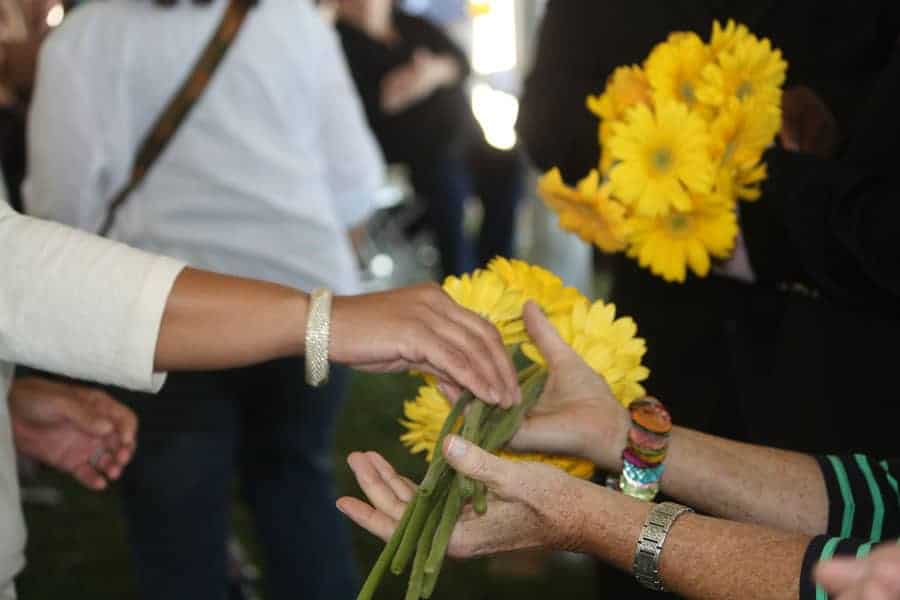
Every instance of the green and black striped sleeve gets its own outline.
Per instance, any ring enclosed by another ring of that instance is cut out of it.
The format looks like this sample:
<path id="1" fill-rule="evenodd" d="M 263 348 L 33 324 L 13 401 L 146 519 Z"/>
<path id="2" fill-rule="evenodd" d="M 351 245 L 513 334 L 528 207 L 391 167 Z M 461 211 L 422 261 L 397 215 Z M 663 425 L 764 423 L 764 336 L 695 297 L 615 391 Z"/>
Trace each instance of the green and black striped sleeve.
<path id="1" fill-rule="evenodd" d="M 807 549 L 803 563 L 800 585 L 800 600 L 826 600 L 829 596 L 812 582 L 812 570 L 817 562 L 836 556 L 848 556 L 865 557 L 878 543 L 896 543 L 900 535 L 900 494 L 898 490 L 898 478 L 900 474 L 900 459 L 879 460 L 858 454 L 850 456 L 828 456 L 816 457 L 824 476 L 829 500 L 828 534 L 815 537 Z"/>

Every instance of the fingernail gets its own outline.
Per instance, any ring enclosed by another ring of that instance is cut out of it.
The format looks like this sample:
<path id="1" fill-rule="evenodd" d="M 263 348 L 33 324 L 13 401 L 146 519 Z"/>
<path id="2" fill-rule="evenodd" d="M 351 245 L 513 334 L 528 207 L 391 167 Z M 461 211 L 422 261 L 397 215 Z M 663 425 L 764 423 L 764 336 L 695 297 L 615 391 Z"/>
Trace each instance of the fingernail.
<path id="1" fill-rule="evenodd" d="M 340 502 L 339 501 L 335 503 L 336 508 L 341 512 L 341 513 L 346 515 L 346 513 L 342 507 Z"/>
<path id="2" fill-rule="evenodd" d="M 460 458 L 464 456 L 466 452 L 466 442 L 458 436 L 454 435 L 450 435 L 447 450 L 448 455 L 456 458 Z"/>
<path id="3" fill-rule="evenodd" d="M 502 399 L 501 395 L 496 388 L 492 388 L 490 391 L 490 396 L 492 401 L 496 404 L 500 404 Z"/>

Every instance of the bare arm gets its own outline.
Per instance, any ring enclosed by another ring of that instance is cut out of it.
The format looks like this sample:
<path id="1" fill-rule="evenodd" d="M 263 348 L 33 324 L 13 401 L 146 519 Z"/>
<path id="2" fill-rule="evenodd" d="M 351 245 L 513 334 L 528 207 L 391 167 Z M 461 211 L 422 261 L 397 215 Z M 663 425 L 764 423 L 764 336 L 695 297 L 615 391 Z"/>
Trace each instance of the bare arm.
<path id="1" fill-rule="evenodd" d="M 807 455 L 735 442 L 690 430 L 676 427 L 672 434 L 664 473 L 661 483 L 663 492 L 700 511 L 720 517 L 813 535 L 826 533 L 828 513 L 827 492 L 821 472 L 815 460 Z M 625 447 L 630 420 L 627 412 L 613 396 L 609 388 L 558 336 L 552 326 L 536 311 L 529 307 L 525 316 L 531 336 L 541 347 L 550 367 L 551 375 L 541 401 L 513 442 L 517 449 L 566 453 L 589 458 L 605 471 L 616 474 L 622 470 L 621 454 Z"/>

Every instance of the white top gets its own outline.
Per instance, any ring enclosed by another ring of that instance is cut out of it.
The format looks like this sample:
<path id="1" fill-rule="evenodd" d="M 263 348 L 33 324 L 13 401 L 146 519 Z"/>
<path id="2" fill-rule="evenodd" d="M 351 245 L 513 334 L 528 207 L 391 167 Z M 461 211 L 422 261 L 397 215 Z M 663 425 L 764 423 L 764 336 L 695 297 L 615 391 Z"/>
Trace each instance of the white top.
<path id="1" fill-rule="evenodd" d="M 336 35 L 322 20 L 310 0 L 263 0 L 253 9 L 203 95 L 171 143 L 118 215 L 111 237 L 144 249 L 184 259 L 194 266 L 225 273 L 264 279 L 306 290 L 323 285 L 345 294 L 358 292 L 358 266 L 345 231 L 369 215 L 385 170 L 379 148 L 369 129 Z M 27 212 L 97 232 L 111 199 L 126 181 L 137 146 L 188 73 L 219 22 L 227 4 L 221 0 L 202 6 L 187 0 L 167 9 L 149 0 L 114 0 L 80 5 L 46 41 L 41 53 L 29 129 L 29 180 L 25 187 Z"/>
<path id="2" fill-rule="evenodd" d="M 185 265 L 179 261 L 153 256 L 121 244 L 101 239 L 55 224 L 24 217 L 11 210 L 0 185 L 0 591 L 24 565 L 25 530 L 21 512 L 10 424 L 6 399 L 14 362 L 75 377 L 146 391 L 158 391 L 165 376 L 153 372 L 153 362 L 163 310 L 175 278 Z"/>

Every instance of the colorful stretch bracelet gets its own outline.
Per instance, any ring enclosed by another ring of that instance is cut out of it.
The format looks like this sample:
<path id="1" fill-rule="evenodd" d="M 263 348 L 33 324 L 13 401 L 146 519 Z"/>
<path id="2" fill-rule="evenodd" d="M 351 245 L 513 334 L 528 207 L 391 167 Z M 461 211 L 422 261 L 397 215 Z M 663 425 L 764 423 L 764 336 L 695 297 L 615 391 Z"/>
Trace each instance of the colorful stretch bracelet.
<path id="1" fill-rule="evenodd" d="M 664 471 L 663 462 L 667 453 L 669 438 L 672 426 L 670 415 L 662 404 L 657 400 L 650 397 L 632 402 L 629 408 L 632 424 L 629 431 L 627 445 L 623 453 L 623 470 L 619 478 L 619 489 L 627 495 L 646 501 L 652 501 L 659 492 L 659 482 Z"/>

